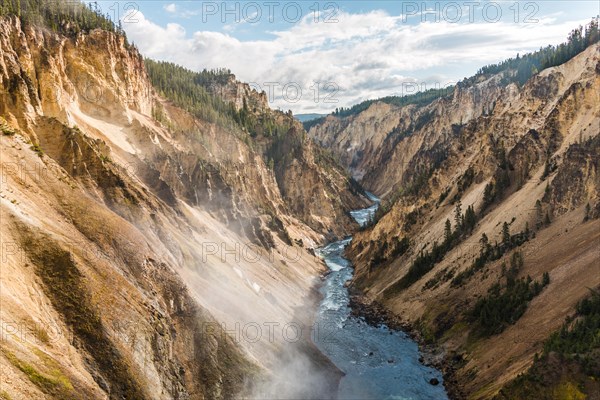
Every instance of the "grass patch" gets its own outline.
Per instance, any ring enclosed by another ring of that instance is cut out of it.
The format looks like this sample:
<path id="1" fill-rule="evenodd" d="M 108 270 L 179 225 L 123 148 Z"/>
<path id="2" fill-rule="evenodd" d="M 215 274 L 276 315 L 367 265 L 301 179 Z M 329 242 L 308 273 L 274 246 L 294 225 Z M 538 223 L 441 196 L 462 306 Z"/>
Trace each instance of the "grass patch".
<path id="1" fill-rule="evenodd" d="M 415 329 L 419 332 L 423 341 L 427 344 L 436 344 L 436 335 L 430 327 L 428 322 L 429 318 L 427 313 L 415 321 L 414 325 Z"/>
<path id="2" fill-rule="evenodd" d="M 63 398 L 74 398 L 72 393 L 73 387 L 67 377 L 64 376 L 58 369 L 54 369 L 50 375 L 39 371 L 32 365 L 20 359 L 13 353 L 3 348 L 3 352 L 8 361 L 14 366 L 26 375 L 29 380 L 43 391 L 43 392 Z"/>
<path id="3" fill-rule="evenodd" d="M 37 348 L 34 348 L 33 352 L 42 361 L 44 365 L 50 372 L 52 377 L 57 381 L 64 387 L 70 390 L 74 389 L 68 377 L 61 372 L 61 367 L 56 360 Z"/>
<path id="4" fill-rule="evenodd" d="M 43 157 L 44 153 L 42 149 L 39 145 L 40 144 L 34 144 L 29 148 L 32 150 L 37 153 L 37 154 L 39 157 Z"/>
<path id="5" fill-rule="evenodd" d="M 584 400 L 588 397 L 579 390 L 578 386 L 573 383 L 574 382 L 566 381 L 560 384 L 554 391 L 554 395 L 556 399 L 580 400 Z"/>
<path id="6" fill-rule="evenodd" d="M 0 399 L 5 400 L 12 400 L 12 397 L 5 391 L 0 391 Z"/>
<path id="7" fill-rule="evenodd" d="M 457 337 L 468 330 L 469 329 L 469 325 L 464 321 L 460 321 L 456 323 L 450 328 L 450 329 L 443 334 L 441 341 L 444 342 L 451 338 Z"/>
<path id="8" fill-rule="evenodd" d="M 36 268 L 36 274 L 42 279 L 44 292 L 50 299 L 55 309 L 62 314 L 63 318 L 75 335 L 78 344 L 94 358 L 91 360 L 92 368 L 97 368 L 105 379 L 110 385 L 111 394 L 116 398 L 128 398 L 137 399 L 145 398 L 144 393 L 126 361 L 108 337 L 98 313 L 92 303 L 91 295 L 84 281 L 84 277 L 79 270 L 70 252 L 63 249 L 49 237 L 40 233 L 35 233 L 25 226 L 20 224 L 19 229 L 21 233 L 22 246 L 28 250 L 31 259 Z"/>
<path id="9" fill-rule="evenodd" d="M 3 117 L 0 117 L 0 130 L 4 136 L 13 136 L 18 132 L 14 128 L 10 127 L 7 122 Z"/>

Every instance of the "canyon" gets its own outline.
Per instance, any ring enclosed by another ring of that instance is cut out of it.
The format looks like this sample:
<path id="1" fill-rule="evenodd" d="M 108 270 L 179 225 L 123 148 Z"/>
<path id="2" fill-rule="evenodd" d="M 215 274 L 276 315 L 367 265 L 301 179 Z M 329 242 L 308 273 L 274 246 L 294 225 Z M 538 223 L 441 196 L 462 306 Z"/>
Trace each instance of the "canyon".
<path id="1" fill-rule="evenodd" d="M 394 384 L 410 395 L 459 399 L 560 398 L 600 398 L 599 365 L 546 352 L 548 340 L 590 307 L 584 300 L 600 292 L 600 174 L 600 45 L 596 42 L 564 62 L 535 72 L 523 82 L 515 81 L 518 71 L 481 72 L 436 95 L 401 104 L 380 99 L 352 112 L 336 113 L 303 124 L 291 114 L 270 108 L 265 92 L 259 93 L 227 71 L 192 72 L 175 65 L 147 60 L 112 24 L 86 29 L 67 21 L 53 28 L 12 15 L 0 16 L 0 258 L 0 399 L 144 399 L 327 398 L 396 395 Z M 320 343 L 314 332 L 334 323 L 343 346 Z M 532 374 L 536 367 L 548 373 L 542 389 Z M 377 324 L 360 314 L 356 301 L 376 317 Z M 596 346 L 581 354 L 586 361 L 600 355 Z"/>

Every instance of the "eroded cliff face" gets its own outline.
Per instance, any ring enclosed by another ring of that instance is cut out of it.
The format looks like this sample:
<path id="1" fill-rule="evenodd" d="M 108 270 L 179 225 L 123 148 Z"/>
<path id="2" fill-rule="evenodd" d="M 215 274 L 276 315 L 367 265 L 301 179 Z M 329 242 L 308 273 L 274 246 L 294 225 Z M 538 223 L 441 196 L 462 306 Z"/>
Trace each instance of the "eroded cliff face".
<path id="1" fill-rule="evenodd" d="M 333 151 L 366 188 L 383 197 L 383 213 L 373 226 L 355 235 L 348 253 L 357 267 L 353 285 L 365 293 L 368 298 L 382 303 L 397 316 L 418 329 L 427 340 L 436 344 L 454 365 L 451 377 L 462 391 L 457 397 L 490 398 L 506 383 L 527 369 L 546 338 L 558 328 L 589 290 L 600 285 L 598 242 L 600 238 L 600 179 L 598 173 L 600 118 L 600 48 L 595 44 L 566 63 L 535 75 L 523 86 L 502 84 L 502 76 L 486 76 L 474 82 L 459 84 L 452 94 L 424 106 L 398 107 L 376 103 L 360 114 L 342 119 L 330 117 L 322 124 L 312 128 L 308 133 Z M 467 317 L 478 299 L 487 295 L 490 287 L 505 280 L 502 264 L 509 265 L 513 253 L 520 253 L 525 261 L 517 276 L 541 281 L 543 273 L 549 273 L 550 284 L 529 303 L 523 315 L 500 333 L 486 337 L 476 336 Z M 501 232 L 505 221 L 511 234 L 528 238 L 481 268 L 472 266 L 483 250 L 480 240 L 485 233 L 491 245 L 503 246 Z M 473 206 L 475 223 L 444 251 L 446 219 L 450 221 L 452 233 L 456 230 L 455 210 L 460 201 L 463 218 L 467 208 Z M 425 252 L 443 254 L 434 263 L 421 259 L 410 275 L 409 270 Z"/>
<path id="2" fill-rule="evenodd" d="M 311 290 L 324 267 L 308 249 L 323 241 L 325 236 L 351 228 L 345 208 L 362 204 L 362 199 L 351 191 L 350 180 L 334 165 L 318 163 L 318 152 L 301 132 L 290 131 L 293 153 L 280 167 L 297 166 L 289 172 L 267 166 L 261 145 L 252 145 L 241 130 L 227 129 L 201 121 L 159 97 L 148 81 L 141 56 L 118 36 L 100 30 L 70 38 L 36 27 L 22 26 L 17 17 L 0 20 L 0 106 L 2 182 L 0 197 L 2 244 L 1 342 L 2 394 L 15 399 L 44 398 L 129 398 L 170 399 L 231 398 L 251 391 L 254 383 L 285 369 L 279 355 L 287 346 L 285 324 L 311 325 L 311 314 L 304 311 L 314 300 Z M 308 370 L 332 367 L 306 350 L 297 354 Z M 155 121 L 152 111 L 159 104 L 169 125 Z M 323 381 L 324 391 L 335 378 L 335 374 Z M 259 337 L 245 328 L 260 326 Z M 261 96 L 242 90 L 243 96 Z M 231 100 L 240 101 L 239 92 Z M 258 107 L 256 112 L 272 112 Z"/>
<path id="3" fill-rule="evenodd" d="M 287 134 L 281 136 L 256 133 L 252 142 L 253 148 L 267 160 L 272 170 L 281 196 L 289 214 L 295 215 L 317 232 L 324 232 L 329 239 L 339 238 L 356 228 L 347 211 L 365 206 L 367 202 L 362 193 L 363 189 L 346 173 L 329 153 L 308 138 L 301 123 L 294 118 L 292 114 L 270 109 L 265 92 L 259 93 L 248 84 L 237 81 L 233 75 L 209 84 L 208 90 L 225 101 L 234 105 L 237 110 L 245 109 L 247 114 L 260 121 L 270 120 L 280 125 L 289 127 Z M 252 191 L 252 187 L 247 187 L 242 192 Z M 270 193 L 265 200 L 270 199 Z"/>

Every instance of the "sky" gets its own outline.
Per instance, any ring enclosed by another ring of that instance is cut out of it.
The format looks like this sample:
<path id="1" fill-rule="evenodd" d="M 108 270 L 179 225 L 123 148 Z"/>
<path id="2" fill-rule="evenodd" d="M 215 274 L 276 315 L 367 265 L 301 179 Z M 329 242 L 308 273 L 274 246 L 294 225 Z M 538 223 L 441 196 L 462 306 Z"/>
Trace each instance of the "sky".
<path id="1" fill-rule="evenodd" d="M 130 41 L 134 42 L 145 57 L 173 62 L 193 70 L 229 68 L 239 80 L 250 83 L 252 87 L 266 92 L 272 106 L 286 111 L 290 109 L 295 113 L 327 113 L 339 107 L 347 107 L 365 100 L 392 95 L 405 95 L 419 90 L 450 85 L 477 72 L 481 66 L 564 41 L 573 28 L 587 23 L 600 13 L 600 1 L 426 1 L 260 1 L 141 1 L 117 2 L 113 1 L 98 1 L 99 6 L 114 19 L 120 19 Z"/>

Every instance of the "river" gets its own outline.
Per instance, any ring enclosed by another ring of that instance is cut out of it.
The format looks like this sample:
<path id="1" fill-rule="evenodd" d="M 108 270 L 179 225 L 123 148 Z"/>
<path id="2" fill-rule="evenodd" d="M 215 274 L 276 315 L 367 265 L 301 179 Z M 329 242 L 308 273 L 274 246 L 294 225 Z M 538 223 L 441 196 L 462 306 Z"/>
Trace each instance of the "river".
<path id="1" fill-rule="evenodd" d="M 425 366 L 419 362 L 420 355 L 417 343 L 403 332 L 392 330 L 383 325 L 377 327 L 368 324 L 363 320 L 351 316 L 349 291 L 344 285 L 353 277 L 353 269 L 351 263 L 343 257 L 344 249 L 351 241 L 352 237 L 331 243 L 317 251 L 318 255 L 323 258 L 330 271 L 321 289 L 322 299 L 316 317 L 318 331 L 314 338 L 315 344 L 345 375 L 340 382 L 338 392 L 338 399 L 371 399 L 442 400 L 448 398 L 443 385 L 442 375 L 438 370 Z M 365 225 L 374 215 L 379 205 L 379 199 L 368 192 L 369 198 L 375 203 L 371 207 L 351 212 L 354 219 L 361 225 Z M 435 386 L 429 383 L 433 377 L 441 383 Z"/>

